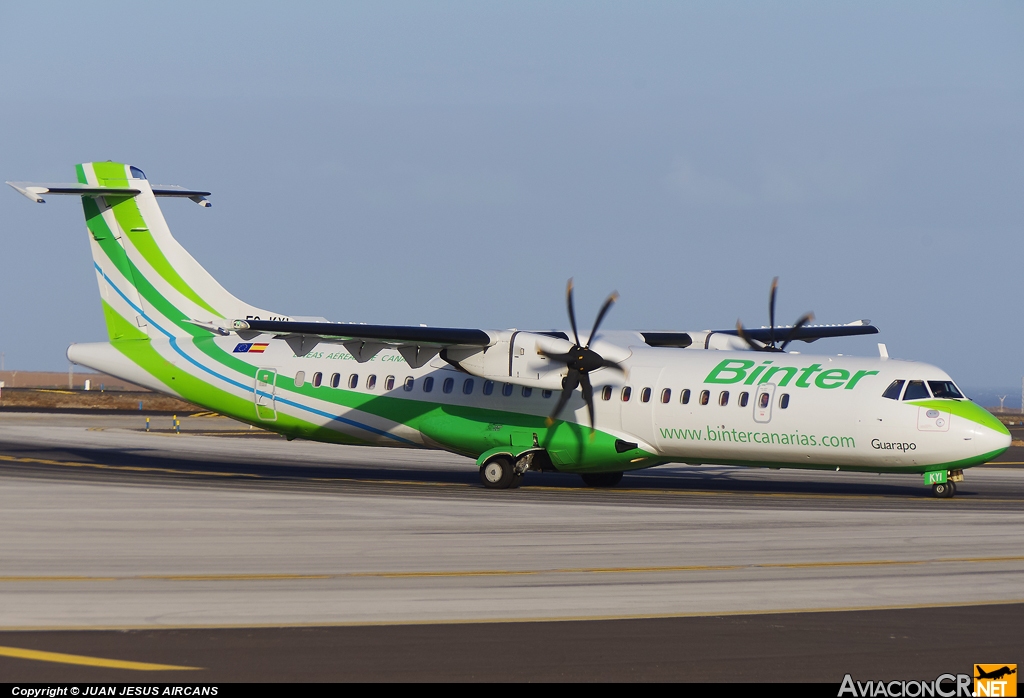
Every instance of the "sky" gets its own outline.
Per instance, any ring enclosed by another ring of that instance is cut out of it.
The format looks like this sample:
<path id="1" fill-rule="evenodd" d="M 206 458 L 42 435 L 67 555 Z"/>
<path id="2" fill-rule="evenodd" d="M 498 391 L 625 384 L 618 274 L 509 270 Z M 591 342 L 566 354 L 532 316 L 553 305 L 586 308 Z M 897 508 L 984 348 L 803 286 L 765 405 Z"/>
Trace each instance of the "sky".
<path id="1" fill-rule="evenodd" d="M 608 328 L 697 330 L 766 325 L 770 279 L 780 276 L 779 323 L 813 310 L 820 323 L 871 319 L 880 336 L 793 345 L 799 350 L 877 355 L 876 342 L 886 342 L 890 356 L 936 363 L 964 386 L 1019 386 L 1024 372 L 1024 327 L 1019 310 L 1024 285 L 1024 3 L 519 2 L 211 3 L 66 2 L 5 4 L 0 29 L 0 181 L 74 181 L 74 163 L 110 159 L 138 165 L 152 181 L 209 190 L 212 209 L 168 199 L 161 206 L 177 239 L 236 296 L 276 312 L 358 322 L 490 328 L 565 328 L 565 281 L 574 276 L 582 325 L 612 289 L 622 295 L 605 324 Z M 0 194 L 0 346 L 7 370 L 64 370 L 69 343 L 106 339 L 81 206 L 65 196 L 38 207 L 6 187 Z"/>

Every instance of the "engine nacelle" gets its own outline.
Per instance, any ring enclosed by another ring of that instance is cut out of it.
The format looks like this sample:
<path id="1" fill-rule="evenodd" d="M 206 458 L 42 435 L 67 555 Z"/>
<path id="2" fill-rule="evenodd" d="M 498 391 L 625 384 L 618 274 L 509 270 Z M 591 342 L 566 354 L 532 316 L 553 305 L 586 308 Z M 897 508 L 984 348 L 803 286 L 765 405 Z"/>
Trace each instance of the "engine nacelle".
<path id="1" fill-rule="evenodd" d="M 510 330 L 497 333 L 494 344 L 482 349 L 470 347 L 446 349 L 442 357 L 471 374 L 485 379 L 547 390 L 559 390 L 568 369 L 564 364 L 552 361 L 541 353 L 542 349 L 550 353 L 566 353 L 573 347 L 572 343 L 563 339 L 530 332 Z"/>
<path id="2" fill-rule="evenodd" d="M 561 338 L 533 332 L 511 330 L 498 333 L 490 333 L 495 342 L 486 348 L 469 347 L 449 348 L 444 351 L 443 358 L 471 374 L 485 379 L 545 390 L 560 390 L 568 369 L 565 364 L 548 359 L 543 352 L 554 354 L 564 354 L 572 349 L 574 343 Z M 620 362 L 626 360 L 631 354 L 630 350 L 598 339 L 592 347 L 607 359 Z M 604 380 L 617 381 L 622 375 L 608 369 L 601 369 L 600 374 L 610 373 Z"/>
<path id="3" fill-rule="evenodd" d="M 690 348 L 699 349 L 737 351 L 750 351 L 751 347 L 741 338 L 735 335 L 712 331 L 703 331 L 701 332 L 690 332 L 693 342 Z"/>

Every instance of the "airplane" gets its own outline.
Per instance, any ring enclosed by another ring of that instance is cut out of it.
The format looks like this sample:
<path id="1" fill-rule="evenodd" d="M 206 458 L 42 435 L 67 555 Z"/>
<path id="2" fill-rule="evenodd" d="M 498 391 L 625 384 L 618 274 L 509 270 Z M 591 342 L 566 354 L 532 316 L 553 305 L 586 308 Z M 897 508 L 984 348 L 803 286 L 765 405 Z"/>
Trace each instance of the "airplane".
<path id="1" fill-rule="evenodd" d="M 964 470 L 996 458 L 1011 445 L 1010 433 L 992 414 L 969 401 L 946 372 L 925 363 L 877 357 L 803 354 L 786 350 L 791 341 L 877 332 L 868 322 L 813 327 L 809 314 L 790 327 L 775 326 L 773 282 L 769 327 L 699 332 L 597 331 L 616 296 L 605 301 L 589 334 L 577 330 L 571 281 L 566 293 L 571 332 L 355 324 L 288 315 L 251 306 L 229 293 L 172 236 L 156 198 L 186 198 L 207 207 L 209 192 L 151 184 L 140 168 L 110 161 L 76 165 L 77 183 L 61 184 L 7 183 L 39 204 L 51 193 L 81 197 L 109 341 L 71 344 L 68 360 L 288 437 L 346 444 L 442 449 L 474 458 L 484 487 L 500 490 L 518 486 L 527 471 L 576 473 L 591 487 L 614 487 L 624 472 L 673 463 L 919 474 L 937 498 L 953 497 Z"/>
<path id="2" fill-rule="evenodd" d="M 1017 673 L 1016 668 L 1011 669 L 1010 667 L 1005 665 L 998 669 L 988 672 L 983 670 L 980 665 L 974 665 L 977 672 L 976 679 L 989 679 L 998 680 L 1010 675 Z"/>

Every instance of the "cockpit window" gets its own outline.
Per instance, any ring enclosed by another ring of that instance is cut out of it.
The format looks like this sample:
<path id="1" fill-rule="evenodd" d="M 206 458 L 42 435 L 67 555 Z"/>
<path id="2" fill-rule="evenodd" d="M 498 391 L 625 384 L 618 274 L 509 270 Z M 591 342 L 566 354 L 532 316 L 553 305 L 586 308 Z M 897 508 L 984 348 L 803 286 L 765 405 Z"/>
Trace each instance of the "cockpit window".
<path id="1" fill-rule="evenodd" d="M 931 397 L 924 381 L 909 381 L 903 397 L 903 401 L 919 399 L 927 399 Z"/>
<path id="2" fill-rule="evenodd" d="M 883 397 L 894 400 L 899 400 L 900 394 L 906 380 L 899 379 L 892 381 L 883 394 Z"/>
<path id="3" fill-rule="evenodd" d="M 939 398 L 963 399 L 963 396 L 952 381 L 928 381 L 928 384 L 934 397 Z"/>
<path id="4" fill-rule="evenodd" d="M 142 170 L 134 166 L 130 166 L 130 173 L 133 178 L 138 179 L 147 180 L 146 176 Z"/>

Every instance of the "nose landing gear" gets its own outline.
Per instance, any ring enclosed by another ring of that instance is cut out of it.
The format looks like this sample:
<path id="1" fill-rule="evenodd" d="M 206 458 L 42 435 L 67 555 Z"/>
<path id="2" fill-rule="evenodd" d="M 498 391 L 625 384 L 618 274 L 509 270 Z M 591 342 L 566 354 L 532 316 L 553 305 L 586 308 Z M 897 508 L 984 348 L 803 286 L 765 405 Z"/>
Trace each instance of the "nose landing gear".
<path id="1" fill-rule="evenodd" d="M 937 498 L 952 498 L 956 492 L 956 482 L 962 482 L 964 478 L 962 469 L 955 469 L 953 470 L 943 470 L 931 471 L 924 473 L 924 480 L 926 485 L 931 485 L 933 495 Z"/>

